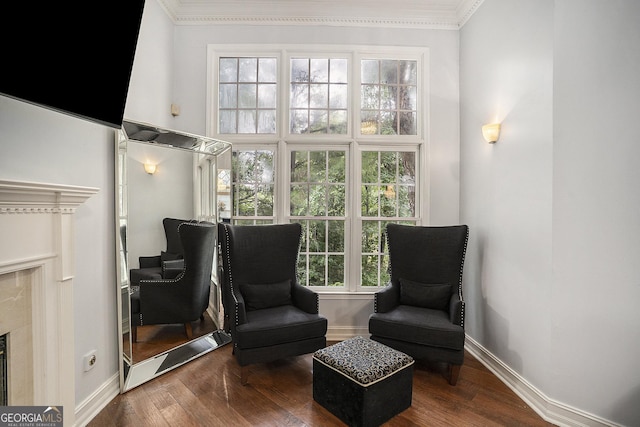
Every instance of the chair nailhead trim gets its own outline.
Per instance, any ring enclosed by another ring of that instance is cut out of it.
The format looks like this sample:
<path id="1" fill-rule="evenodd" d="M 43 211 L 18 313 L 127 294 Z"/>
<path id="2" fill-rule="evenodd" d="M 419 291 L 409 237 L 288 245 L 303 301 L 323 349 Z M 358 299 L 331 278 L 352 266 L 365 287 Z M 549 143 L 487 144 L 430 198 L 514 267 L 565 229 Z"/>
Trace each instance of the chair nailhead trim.
<path id="1" fill-rule="evenodd" d="M 469 236 L 469 228 L 467 227 L 464 245 L 462 255 L 462 261 L 460 269 L 459 284 L 459 297 L 462 303 L 461 310 L 461 322 L 460 326 L 464 327 L 465 313 L 465 304 L 463 299 L 462 286 L 463 271 L 464 265 L 464 261 L 466 254 L 467 247 Z"/>
<path id="2" fill-rule="evenodd" d="M 231 294 L 234 300 L 235 310 L 235 317 L 234 322 L 237 327 L 239 324 L 239 317 L 238 313 L 239 309 L 239 303 L 235 295 L 233 283 L 233 276 L 230 257 L 229 231 L 228 224 L 223 224 L 223 228 L 225 236 L 226 249 L 226 253 L 228 269 L 228 277 Z"/>

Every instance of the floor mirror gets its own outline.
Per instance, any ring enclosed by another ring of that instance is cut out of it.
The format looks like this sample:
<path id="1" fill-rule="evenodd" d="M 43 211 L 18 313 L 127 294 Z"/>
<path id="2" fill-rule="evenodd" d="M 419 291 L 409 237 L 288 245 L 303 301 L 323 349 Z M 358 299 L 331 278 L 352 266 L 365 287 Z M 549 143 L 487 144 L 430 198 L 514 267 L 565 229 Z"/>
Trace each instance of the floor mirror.
<path id="1" fill-rule="evenodd" d="M 230 193 L 231 143 L 200 136 L 161 128 L 149 124 L 125 120 L 121 129 L 116 132 L 116 213 L 119 332 L 122 359 L 120 381 L 121 392 L 125 392 L 158 376 L 229 343 L 231 339 L 221 328 L 222 311 L 221 294 L 216 276 L 218 251 L 216 230 L 211 266 L 208 301 L 203 301 L 206 308 L 198 320 L 181 324 L 145 324 L 138 327 L 136 310 L 142 302 L 139 287 L 140 280 L 163 280 L 167 277 L 179 278 L 186 264 L 175 244 L 180 241 L 179 223 L 192 222 L 216 226 L 218 221 L 229 221 L 231 198 Z"/>

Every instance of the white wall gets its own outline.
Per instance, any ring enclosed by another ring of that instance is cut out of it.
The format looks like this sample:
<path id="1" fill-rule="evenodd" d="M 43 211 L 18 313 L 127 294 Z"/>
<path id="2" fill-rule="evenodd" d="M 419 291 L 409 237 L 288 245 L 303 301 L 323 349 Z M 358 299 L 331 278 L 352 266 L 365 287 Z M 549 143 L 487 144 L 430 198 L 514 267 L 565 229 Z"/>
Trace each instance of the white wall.
<path id="1" fill-rule="evenodd" d="M 461 221 L 470 224 L 471 235 L 465 271 L 468 334 L 552 402 L 559 402 L 577 413 L 627 425 L 640 425 L 640 376 L 634 374 L 634 363 L 640 357 L 639 315 L 633 304 L 640 297 L 640 273 L 634 265 L 640 254 L 635 238 L 639 235 L 640 217 L 639 171 L 634 164 L 640 150 L 637 143 L 640 90 L 638 79 L 640 64 L 638 21 L 640 17 L 640 4 L 631 0 L 610 2 L 571 0 L 487 0 L 461 31 Z M 500 140 L 493 146 L 482 141 L 480 125 L 494 121 L 504 123 Z"/>
<path id="2" fill-rule="evenodd" d="M 19 101 L 0 96 L 0 179 L 20 180 L 96 187 L 100 190 L 76 211 L 76 251 L 74 287 L 75 365 L 76 403 L 81 401 L 96 390 L 118 370 L 116 331 L 115 252 L 113 187 L 114 147 L 114 131 L 109 128 Z M 82 356 L 93 349 L 97 350 L 97 363 L 93 370 L 85 373 L 82 368 Z M 29 234 L 29 230 L 24 230 L 24 238 L 39 238 Z M 5 245 L 11 242 L 1 242 Z"/>
<path id="3" fill-rule="evenodd" d="M 461 221 L 470 225 L 470 237 L 465 266 L 465 296 L 468 302 L 466 328 L 469 335 L 538 387 L 544 385 L 549 359 L 550 335 L 548 318 L 551 287 L 552 127 L 552 43 L 553 1 L 486 1 L 461 31 Z M 502 133 L 498 142 L 492 145 L 485 142 L 481 132 L 482 124 L 502 122 Z"/>
<path id="4" fill-rule="evenodd" d="M 194 219 L 194 154 L 189 151 L 145 144 L 129 143 L 127 149 L 127 170 L 129 203 L 127 237 L 129 268 L 139 268 L 139 256 L 157 256 L 168 247 L 162 222 L 163 218 Z M 157 171 L 152 175 L 145 173 L 143 165 L 145 161 L 151 161 L 157 165 Z"/>
<path id="5" fill-rule="evenodd" d="M 640 2 L 633 0 L 599 1 L 595 0 L 556 0 L 554 27 L 555 38 L 554 69 L 553 269 L 552 320 L 551 348 L 555 349 L 550 373 L 549 394 L 559 400 L 629 426 L 640 426 L 640 376 L 637 365 L 640 355 L 640 311 L 637 306 L 640 296 L 640 246 L 637 241 L 640 233 L 640 79 Z"/>
<path id="6" fill-rule="evenodd" d="M 135 56 L 124 115 L 125 119 L 143 122 L 170 129 L 174 129 L 171 113 L 173 74 L 173 40 L 174 34 L 173 23 L 156 0 L 145 1 L 145 6 Z"/>

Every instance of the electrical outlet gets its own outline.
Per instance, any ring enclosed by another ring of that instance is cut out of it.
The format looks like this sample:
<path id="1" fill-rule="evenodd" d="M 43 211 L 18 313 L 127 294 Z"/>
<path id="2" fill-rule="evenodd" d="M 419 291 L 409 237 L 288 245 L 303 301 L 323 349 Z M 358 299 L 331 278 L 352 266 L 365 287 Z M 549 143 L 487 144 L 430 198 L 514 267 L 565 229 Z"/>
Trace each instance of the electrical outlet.
<path id="1" fill-rule="evenodd" d="M 96 357 L 97 350 L 92 350 L 84 356 L 84 371 L 86 372 L 92 369 L 95 365 L 97 361 L 97 355 Z"/>

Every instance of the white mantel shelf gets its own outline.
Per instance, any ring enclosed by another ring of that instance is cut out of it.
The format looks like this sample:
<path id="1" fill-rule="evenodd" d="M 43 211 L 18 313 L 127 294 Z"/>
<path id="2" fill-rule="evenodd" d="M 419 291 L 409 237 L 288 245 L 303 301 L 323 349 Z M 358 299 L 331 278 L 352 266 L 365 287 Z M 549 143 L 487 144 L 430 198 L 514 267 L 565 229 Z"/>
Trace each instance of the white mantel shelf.
<path id="1" fill-rule="evenodd" d="M 98 188 L 31 182 L 0 180 L 0 212 L 11 212 L 34 211 L 52 209 L 74 210 L 94 194 L 98 192 Z"/>

